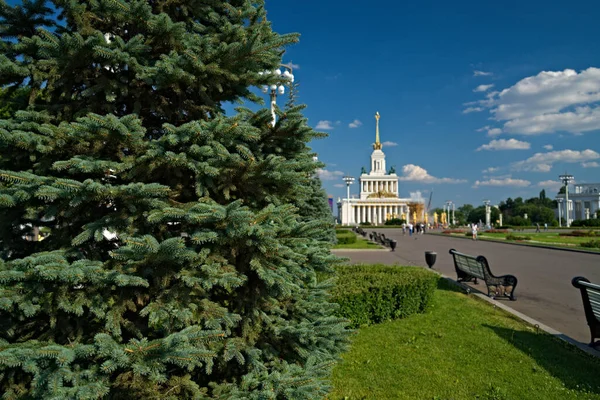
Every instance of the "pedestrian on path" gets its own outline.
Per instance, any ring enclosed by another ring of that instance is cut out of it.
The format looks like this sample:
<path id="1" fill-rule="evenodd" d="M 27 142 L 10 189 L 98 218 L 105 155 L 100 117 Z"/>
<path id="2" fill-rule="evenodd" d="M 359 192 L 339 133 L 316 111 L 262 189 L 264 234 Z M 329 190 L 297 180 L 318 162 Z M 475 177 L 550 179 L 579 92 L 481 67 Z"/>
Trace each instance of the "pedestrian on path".
<path id="1" fill-rule="evenodd" d="M 544 223 L 544 231 L 548 231 L 548 223 Z"/>
<path id="2" fill-rule="evenodd" d="M 477 240 L 477 233 L 478 227 L 477 229 L 477 224 L 473 223 L 471 227 L 472 229 L 472 238 L 473 240 Z"/>
<path id="3" fill-rule="evenodd" d="M 539 233 L 540 231 L 540 227 L 539 223 L 540 222 L 536 223 L 536 231 L 534 232 Z"/>

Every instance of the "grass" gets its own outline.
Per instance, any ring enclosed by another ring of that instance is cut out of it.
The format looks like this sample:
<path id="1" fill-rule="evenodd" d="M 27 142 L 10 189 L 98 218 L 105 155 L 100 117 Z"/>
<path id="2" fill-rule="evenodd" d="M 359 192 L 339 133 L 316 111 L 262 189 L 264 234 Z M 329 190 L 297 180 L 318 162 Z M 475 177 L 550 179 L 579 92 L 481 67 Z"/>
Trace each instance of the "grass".
<path id="1" fill-rule="evenodd" d="M 333 249 L 380 249 L 383 247 L 372 242 L 361 237 L 357 237 L 357 241 L 355 243 L 347 244 L 338 244 L 333 246 Z"/>
<path id="2" fill-rule="evenodd" d="M 559 236 L 559 233 L 534 233 L 512 232 L 514 235 L 530 237 L 530 240 L 519 242 L 534 245 L 539 245 L 563 248 L 573 248 L 591 251 L 600 251 L 600 249 L 589 248 L 581 247 L 580 244 L 598 238 L 596 237 L 581 237 Z M 493 240 L 509 242 L 516 242 L 506 240 L 507 233 L 494 233 L 478 232 L 478 239 L 489 240 Z M 467 232 L 466 230 L 465 233 L 457 234 L 450 234 L 454 236 L 465 236 Z"/>
<path id="3" fill-rule="evenodd" d="M 363 328 L 357 331 L 350 351 L 343 356 L 343 361 L 335 367 L 333 375 L 334 389 L 328 400 L 381 399 L 484 399 L 492 400 L 533 399 L 557 400 L 576 399 L 600 399 L 600 361 L 524 323 L 507 313 L 471 296 L 452 290 L 443 279 L 435 294 L 430 311 L 403 319 Z"/>

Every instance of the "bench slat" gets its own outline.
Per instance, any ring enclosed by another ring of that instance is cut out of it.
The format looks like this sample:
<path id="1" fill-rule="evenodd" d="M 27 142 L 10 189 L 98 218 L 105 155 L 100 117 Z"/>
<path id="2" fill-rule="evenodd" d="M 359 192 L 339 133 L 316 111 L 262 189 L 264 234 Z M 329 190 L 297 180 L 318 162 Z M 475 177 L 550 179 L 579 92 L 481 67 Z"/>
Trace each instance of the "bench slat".
<path id="1" fill-rule="evenodd" d="M 595 317 L 600 321 L 600 291 L 598 291 L 594 289 L 588 287 L 586 290 L 590 300 L 591 307 Z"/>

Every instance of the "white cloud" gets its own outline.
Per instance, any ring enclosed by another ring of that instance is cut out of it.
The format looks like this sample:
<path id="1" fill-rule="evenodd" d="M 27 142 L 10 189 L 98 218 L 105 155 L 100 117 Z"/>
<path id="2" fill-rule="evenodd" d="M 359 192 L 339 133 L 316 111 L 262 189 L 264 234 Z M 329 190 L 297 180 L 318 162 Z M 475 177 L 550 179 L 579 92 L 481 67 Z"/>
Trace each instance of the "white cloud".
<path id="1" fill-rule="evenodd" d="M 341 178 L 344 174 L 342 171 L 331 171 L 323 169 L 318 169 L 317 172 L 321 180 L 336 180 Z"/>
<path id="2" fill-rule="evenodd" d="M 343 184 L 334 184 L 333 186 L 337 188 L 342 188 L 346 186 Z"/>
<path id="3" fill-rule="evenodd" d="M 504 122 L 503 131 L 510 133 L 529 135 L 549 134 L 562 131 L 577 134 L 600 129 L 600 68 L 591 67 L 580 72 L 570 69 L 562 71 L 543 71 L 536 75 L 522 79 L 514 85 L 499 92 L 488 93 L 486 100 L 479 101 L 478 106 L 489 108 L 494 120 Z"/>
<path id="4" fill-rule="evenodd" d="M 553 145 L 547 144 L 549 145 L 544 145 L 543 148 L 547 150 L 553 150 Z"/>
<path id="5" fill-rule="evenodd" d="M 332 126 L 332 122 L 327 120 L 322 120 L 318 122 L 316 127 L 315 129 L 327 130 L 331 130 L 335 128 Z"/>
<path id="6" fill-rule="evenodd" d="M 385 147 L 391 147 L 398 146 L 398 143 L 390 141 L 386 141 L 381 144 Z"/>
<path id="7" fill-rule="evenodd" d="M 530 186 L 531 182 L 526 180 L 519 179 L 506 178 L 502 179 L 493 178 L 488 180 L 482 181 L 477 180 L 473 186 L 473 188 L 477 188 L 481 186 L 507 186 L 522 187 L 526 187 Z"/>
<path id="8" fill-rule="evenodd" d="M 349 124 L 349 128 L 357 128 L 361 126 L 362 124 L 362 122 L 360 120 L 356 119 L 354 121 Z"/>
<path id="9" fill-rule="evenodd" d="M 424 199 L 421 191 L 417 191 L 415 192 L 411 192 L 409 193 L 411 201 L 423 201 Z"/>
<path id="10" fill-rule="evenodd" d="M 291 62 L 282 65 L 289 67 L 293 69 L 300 69 L 300 66 L 297 64 L 295 64 Z"/>
<path id="11" fill-rule="evenodd" d="M 537 153 L 525 160 L 513 163 L 511 166 L 514 170 L 522 171 L 549 172 L 551 169 L 553 164 L 558 162 L 567 163 L 580 163 L 600 158 L 600 154 L 592 150 L 588 149 L 581 151 L 569 150 L 553 151 L 545 153 Z"/>
<path id="12" fill-rule="evenodd" d="M 486 85 L 483 84 L 478 86 L 472 91 L 475 92 L 484 92 L 493 87 L 494 87 L 494 84 L 490 84 Z"/>
<path id="13" fill-rule="evenodd" d="M 473 76 L 490 76 L 494 74 L 490 72 L 478 71 L 480 70 L 478 70 L 474 70 L 474 72 Z"/>
<path id="14" fill-rule="evenodd" d="M 478 148 L 477 151 L 486 150 L 525 150 L 530 149 L 531 146 L 530 143 L 513 139 L 501 139 L 497 140 L 493 140 L 488 144 L 483 145 Z"/>
<path id="15" fill-rule="evenodd" d="M 411 164 L 403 166 L 402 170 L 403 176 L 399 177 L 399 180 L 404 181 L 416 181 L 424 183 L 449 183 L 453 184 L 458 183 L 463 183 L 467 181 L 463 179 L 443 178 L 437 178 L 431 175 L 423 168 L 419 166 Z"/>
<path id="16" fill-rule="evenodd" d="M 484 173 L 492 173 L 496 172 L 501 168 L 497 167 L 490 167 L 482 171 Z"/>
<path id="17" fill-rule="evenodd" d="M 584 168 L 593 168 L 600 167 L 600 164 L 597 162 L 593 161 L 591 162 L 585 162 L 581 163 L 581 166 Z"/>
<path id="18" fill-rule="evenodd" d="M 492 137 L 500 135 L 502 133 L 502 129 L 498 128 L 494 128 L 490 126 L 486 126 L 476 130 L 479 132 L 487 131 L 487 136 Z"/>
<path id="19" fill-rule="evenodd" d="M 484 111 L 484 108 L 482 107 L 469 107 L 462 111 L 463 114 L 466 114 L 474 112 L 479 112 Z"/>
<path id="20" fill-rule="evenodd" d="M 542 181 L 537 184 L 537 186 L 549 189 L 558 190 L 559 190 L 562 185 L 563 184 L 559 181 L 555 180 L 545 180 L 547 181 Z"/>

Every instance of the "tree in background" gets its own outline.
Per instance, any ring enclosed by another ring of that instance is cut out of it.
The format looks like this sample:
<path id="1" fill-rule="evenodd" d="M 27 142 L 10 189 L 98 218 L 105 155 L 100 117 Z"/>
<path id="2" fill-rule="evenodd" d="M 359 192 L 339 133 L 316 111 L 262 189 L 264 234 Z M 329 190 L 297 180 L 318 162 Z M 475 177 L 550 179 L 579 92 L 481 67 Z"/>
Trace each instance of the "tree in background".
<path id="1" fill-rule="evenodd" d="M 307 124 L 300 105 L 277 110 L 278 121 L 272 128 L 270 111 L 241 108 L 231 118 L 223 114 L 222 102 L 260 101 L 249 87 L 273 83 L 273 76 L 258 73 L 278 67 L 284 47 L 296 41 L 298 36 L 273 33 L 261 1 L 239 0 L 226 2 L 62 1 L 32 1 L 13 8 L 2 3 L 0 10 L 3 53 L 0 57 L 0 79 L 4 87 L 31 91 L 28 99 L 0 123 L 0 388 L 6 398 L 218 399 L 275 398 L 319 398 L 327 393 L 327 375 L 348 340 L 344 322 L 334 316 L 326 291 L 330 284 L 317 282 L 316 271 L 329 271 L 335 260 L 329 253 L 330 220 L 310 216 L 309 197 L 320 191 L 309 141 L 318 136 Z M 46 228 L 51 234 L 43 241 L 24 240 L 34 226 Z M 56 8 L 58 26 L 50 17 Z"/>

